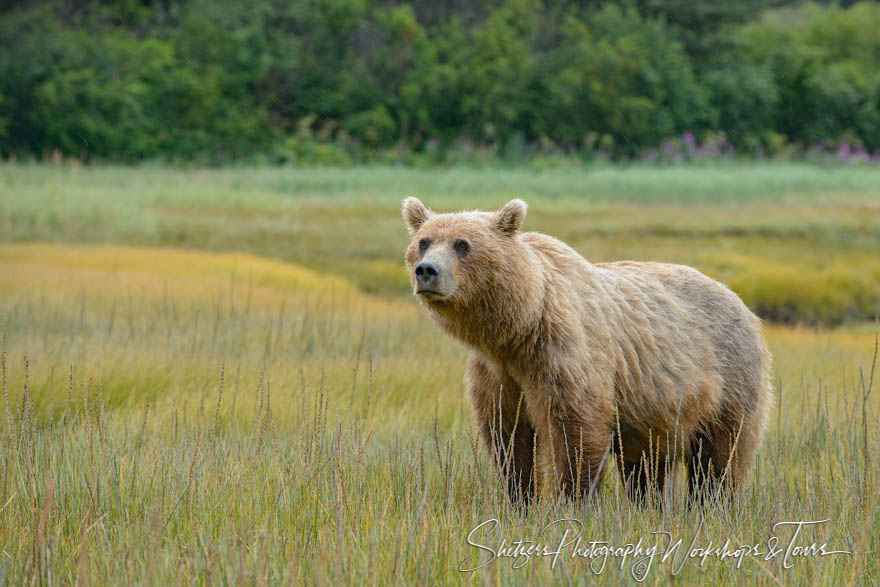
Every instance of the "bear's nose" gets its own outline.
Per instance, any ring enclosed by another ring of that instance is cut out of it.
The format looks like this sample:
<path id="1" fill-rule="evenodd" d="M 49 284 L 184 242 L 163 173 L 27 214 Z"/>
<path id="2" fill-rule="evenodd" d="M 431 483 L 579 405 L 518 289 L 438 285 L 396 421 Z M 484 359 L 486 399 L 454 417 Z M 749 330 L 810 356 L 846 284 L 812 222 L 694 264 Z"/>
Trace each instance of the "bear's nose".
<path id="1" fill-rule="evenodd" d="M 431 285 L 436 279 L 439 274 L 440 270 L 439 266 L 435 263 L 430 261 L 426 261 L 419 263 L 415 270 L 415 274 L 418 282 L 425 286 Z"/>

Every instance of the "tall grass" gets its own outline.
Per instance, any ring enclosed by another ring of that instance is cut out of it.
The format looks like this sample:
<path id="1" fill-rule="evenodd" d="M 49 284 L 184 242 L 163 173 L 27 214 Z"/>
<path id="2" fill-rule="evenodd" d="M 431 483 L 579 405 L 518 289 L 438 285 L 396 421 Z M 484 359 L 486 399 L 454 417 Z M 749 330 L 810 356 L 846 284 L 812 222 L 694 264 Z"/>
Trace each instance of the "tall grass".
<path id="1" fill-rule="evenodd" d="M 466 543 L 467 532 L 484 521 L 497 518 L 499 526 L 482 544 L 497 546 L 502 538 L 540 540 L 545 524 L 568 516 L 584 523 L 584 537 L 622 544 L 640 539 L 653 544 L 652 531 L 667 530 L 688 545 L 702 522 L 696 545 L 763 542 L 775 532 L 787 542 L 792 532 L 771 527 L 778 521 L 829 520 L 803 532 L 798 544 L 821 543 L 853 554 L 798 558 L 787 570 L 780 559 L 746 559 L 739 570 L 731 560 L 686 560 L 677 575 L 689 583 L 806 583 L 857 584 L 880 575 L 880 490 L 877 461 L 880 447 L 875 331 L 865 328 L 828 331 L 767 327 L 767 336 L 774 355 L 778 405 L 754 475 L 729 505 L 687 510 L 681 482 L 668 508 L 630 506 L 613 467 L 596 501 L 573 503 L 543 497 L 526 510 L 510 505 L 479 441 L 461 387 L 464 352 L 419 314 L 411 300 L 371 298 L 337 278 L 326 278 L 304 268 L 250 256 L 139 248 L 18 245 L 0 247 L 0 304 L 3 406 L 0 410 L 0 584 L 231 583 L 539 583 L 585 584 L 595 578 L 587 560 L 563 556 L 556 565 L 535 558 L 518 570 L 504 559 L 467 574 L 458 569 L 485 560 L 486 552 Z M 609 563 L 600 576 L 613 583 L 632 581 L 630 566 Z M 678 566 L 656 564 L 647 576 L 650 584 L 667 580 Z M 543 537 L 559 541 L 558 527 Z"/>

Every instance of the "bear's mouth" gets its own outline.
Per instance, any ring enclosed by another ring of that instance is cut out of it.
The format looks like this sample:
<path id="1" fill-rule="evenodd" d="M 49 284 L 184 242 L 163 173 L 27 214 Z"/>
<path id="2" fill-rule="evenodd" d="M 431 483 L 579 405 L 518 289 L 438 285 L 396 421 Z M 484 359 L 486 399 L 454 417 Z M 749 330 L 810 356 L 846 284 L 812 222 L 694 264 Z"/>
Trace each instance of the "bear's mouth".
<path id="1" fill-rule="evenodd" d="M 426 289 L 421 289 L 416 291 L 417 295 L 429 300 L 440 299 L 447 297 L 445 294 L 436 290 Z"/>

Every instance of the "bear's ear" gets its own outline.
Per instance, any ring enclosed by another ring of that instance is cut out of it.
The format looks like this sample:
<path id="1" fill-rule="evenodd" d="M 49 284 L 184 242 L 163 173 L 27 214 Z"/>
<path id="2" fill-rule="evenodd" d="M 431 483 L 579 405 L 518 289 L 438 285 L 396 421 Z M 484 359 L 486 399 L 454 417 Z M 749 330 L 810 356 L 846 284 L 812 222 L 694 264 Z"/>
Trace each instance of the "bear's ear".
<path id="1" fill-rule="evenodd" d="M 414 197 L 410 196 L 403 201 L 402 208 L 402 215 L 407 225 L 410 234 L 415 234 L 424 223 L 434 216 L 434 213 L 427 209 L 421 201 Z"/>
<path id="2" fill-rule="evenodd" d="M 500 211 L 496 213 L 494 221 L 497 229 L 507 234 L 514 234 L 520 227 L 525 217 L 527 208 L 527 204 L 523 201 L 519 199 L 513 199 L 504 206 Z"/>

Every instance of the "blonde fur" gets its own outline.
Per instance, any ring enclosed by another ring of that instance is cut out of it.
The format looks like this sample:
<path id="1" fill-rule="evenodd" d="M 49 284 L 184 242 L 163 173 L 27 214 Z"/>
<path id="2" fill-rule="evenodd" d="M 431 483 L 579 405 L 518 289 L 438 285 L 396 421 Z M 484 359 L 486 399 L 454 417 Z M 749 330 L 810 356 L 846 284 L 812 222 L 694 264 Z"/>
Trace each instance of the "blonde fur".
<path id="1" fill-rule="evenodd" d="M 768 375 L 770 357 L 761 334 L 761 323 L 731 290 L 690 267 L 663 263 L 621 262 L 592 264 L 559 240 L 536 232 L 518 232 L 527 208 L 516 199 L 495 214 L 480 211 L 436 215 L 415 198 L 407 198 L 402 209 L 413 238 L 405 257 L 416 290 L 415 268 L 424 260 L 436 263 L 441 272 L 431 296 L 420 295 L 420 301 L 437 325 L 470 348 L 465 378 L 484 442 L 498 457 L 513 498 L 531 496 L 539 476 L 570 495 L 592 493 L 602 481 L 609 460 L 616 460 L 633 499 L 644 498 L 650 490 L 661 491 L 672 464 L 683 455 L 689 471 L 691 495 L 701 499 L 715 491 L 722 478 L 731 488 L 739 487 L 751 468 L 763 433 L 772 397 Z M 463 255 L 460 241 L 469 244 Z"/>

